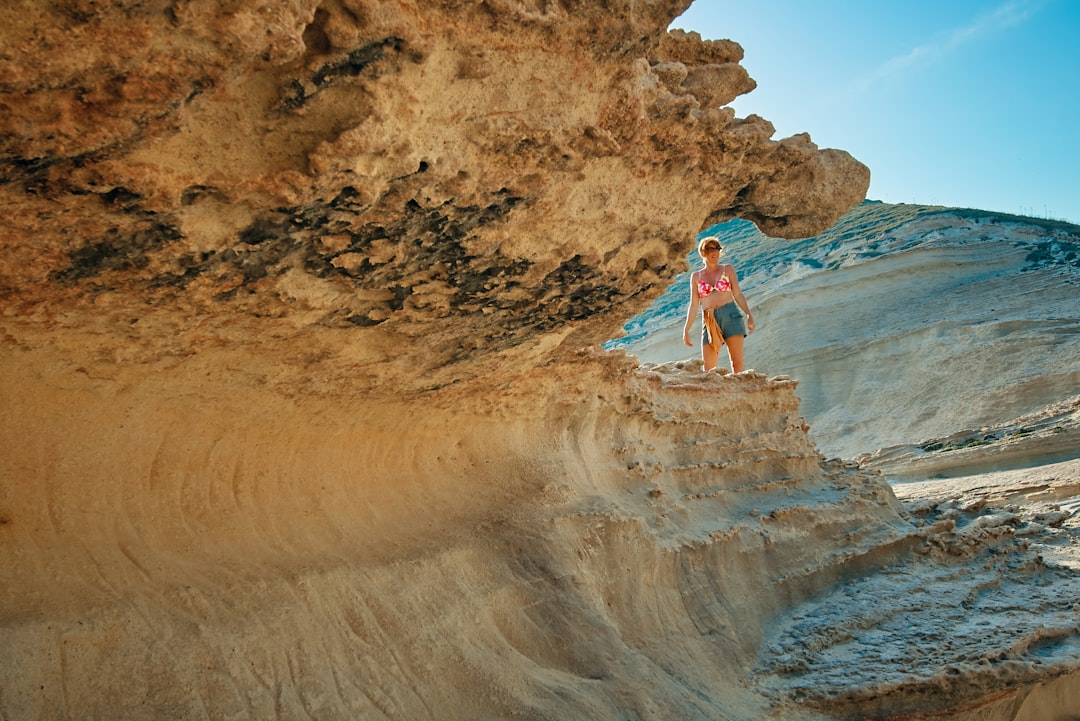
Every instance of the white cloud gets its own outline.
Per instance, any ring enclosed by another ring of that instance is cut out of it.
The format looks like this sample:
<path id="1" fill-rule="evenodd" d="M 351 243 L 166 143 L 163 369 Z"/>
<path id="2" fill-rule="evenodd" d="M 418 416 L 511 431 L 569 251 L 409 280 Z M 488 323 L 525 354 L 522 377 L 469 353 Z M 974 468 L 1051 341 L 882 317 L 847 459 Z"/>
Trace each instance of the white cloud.
<path id="1" fill-rule="evenodd" d="M 891 58 L 859 78 L 850 86 L 849 91 L 860 91 L 875 85 L 890 77 L 908 70 L 928 67 L 939 62 L 957 49 L 982 38 L 1021 24 L 1034 15 L 1052 0 L 1011 0 L 981 14 L 968 23 L 941 34 L 932 41 L 915 47 L 903 54 Z"/>

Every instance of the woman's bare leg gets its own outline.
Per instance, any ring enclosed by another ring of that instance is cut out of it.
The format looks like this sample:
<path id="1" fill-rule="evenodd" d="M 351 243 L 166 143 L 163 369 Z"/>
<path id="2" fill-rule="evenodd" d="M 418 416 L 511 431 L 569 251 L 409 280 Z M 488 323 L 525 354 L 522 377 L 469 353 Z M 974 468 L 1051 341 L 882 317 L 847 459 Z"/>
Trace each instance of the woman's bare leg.
<path id="1" fill-rule="evenodd" d="M 730 336 L 725 338 L 727 348 L 733 372 L 738 373 L 744 370 L 744 344 L 745 336 L 740 335 Z"/>
<path id="2" fill-rule="evenodd" d="M 710 345 L 704 344 L 702 346 L 702 354 L 704 369 L 706 371 L 712 370 L 717 366 L 718 360 L 718 353 Z"/>

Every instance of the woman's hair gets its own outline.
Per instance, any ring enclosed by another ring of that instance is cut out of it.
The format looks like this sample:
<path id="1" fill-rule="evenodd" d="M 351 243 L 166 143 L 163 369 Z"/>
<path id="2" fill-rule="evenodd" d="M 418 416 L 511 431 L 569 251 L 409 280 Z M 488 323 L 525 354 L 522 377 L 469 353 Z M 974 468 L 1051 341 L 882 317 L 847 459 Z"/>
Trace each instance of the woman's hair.
<path id="1" fill-rule="evenodd" d="M 700 241 L 698 247 L 698 252 L 703 258 L 705 255 L 705 246 L 708 244 L 713 243 L 719 246 L 722 255 L 723 251 L 723 246 L 716 236 L 705 236 Z"/>

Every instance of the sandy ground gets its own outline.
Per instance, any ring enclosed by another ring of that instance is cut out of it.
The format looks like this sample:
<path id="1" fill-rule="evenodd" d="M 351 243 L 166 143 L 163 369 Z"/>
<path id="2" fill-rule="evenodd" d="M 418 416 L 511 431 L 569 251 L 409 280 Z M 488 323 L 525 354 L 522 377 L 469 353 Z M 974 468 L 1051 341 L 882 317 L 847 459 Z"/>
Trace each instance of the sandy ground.
<path id="1" fill-rule="evenodd" d="M 770 631 L 759 668 L 771 677 L 768 684 L 781 699 L 795 699 L 839 715 L 889 716 L 919 712 L 921 699 L 954 695 L 959 706 L 946 718 L 1075 719 L 1080 681 L 1075 670 L 1080 651 L 1080 524 L 1075 513 L 1080 506 L 1080 460 L 1034 467 L 929 480 L 893 482 L 895 493 L 903 503 L 921 541 L 914 554 L 867 577 L 849 579 L 795 609 Z M 1006 692 L 1019 680 L 1042 677 L 1042 682 L 1021 694 Z"/>

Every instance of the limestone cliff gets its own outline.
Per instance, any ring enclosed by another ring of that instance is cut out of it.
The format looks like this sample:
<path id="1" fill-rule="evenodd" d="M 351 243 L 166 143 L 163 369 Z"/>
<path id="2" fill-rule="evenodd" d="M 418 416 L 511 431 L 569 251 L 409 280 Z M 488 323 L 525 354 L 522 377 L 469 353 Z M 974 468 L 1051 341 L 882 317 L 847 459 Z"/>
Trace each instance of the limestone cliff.
<path id="1" fill-rule="evenodd" d="M 629 358 L 592 350 L 685 270 L 685 253 L 703 225 L 741 216 L 775 237 L 818 233 L 864 197 L 869 171 L 842 151 L 817 149 L 806 135 L 775 141 L 767 120 L 735 117 L 726 104 L 752 88 L 737 45 L 664 30 L 687 1 L 131 0 L 20 0 L 0 7 L 0 280 L 1 326 L 0 611 L 0 715 L 10 718 L 591 718 L 692 719 L 824 714 L 757 687 L 753 670 L 778 615 L 819 592 L 924 547 L 928 535 L 879 479 L 821 460 L 807 437 L 790 380 L 751 373 L 729 378 L 678 365 L 639 369 Z M 904 705 L 932 712 L 983 699 L 985 685 Z M 1007 675 L 1001 693 L 1018 704 L 1049 671 Z M 878 707 L 845 698 L 842 709 Z"/>

